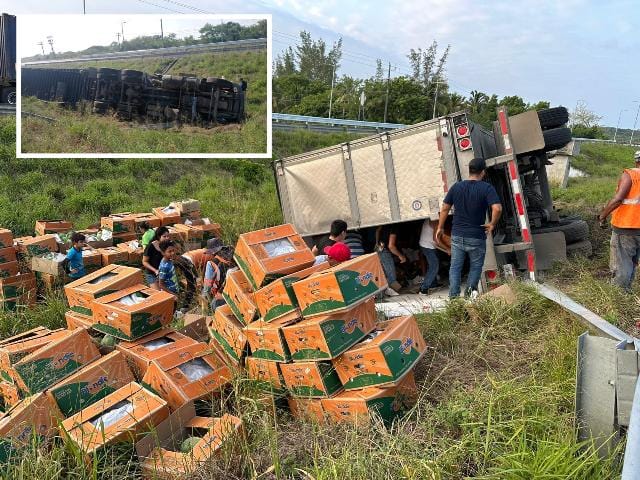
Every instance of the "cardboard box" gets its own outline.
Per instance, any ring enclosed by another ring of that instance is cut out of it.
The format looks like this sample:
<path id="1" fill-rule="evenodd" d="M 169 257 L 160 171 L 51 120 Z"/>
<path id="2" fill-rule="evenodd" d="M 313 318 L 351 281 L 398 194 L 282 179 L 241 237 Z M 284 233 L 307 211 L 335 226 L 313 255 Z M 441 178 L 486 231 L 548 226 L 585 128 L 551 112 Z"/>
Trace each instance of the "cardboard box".
<path id="1" fill-rule="evenodd" d="M 346 351 L 361 340 L 369 333 L 375 329 L 377 316 L 375 308 L 375 299 L 372 298 L 350 309 L 335 313 L 304 319 L 300 322 L 283 328 L 283 333 L 291 354 L 292 361 L 323 360 L 335 358 Z"/>
<path id="2" fill-rule="evenodd" d="M 63 266 L 66 257 L 62 254 L 49 254 L 45 256 L 35 256 L 31 257 L 31 271 L 45 273 L 55 276 L 64 276 L 65 272 Z"/>
<path id="3" fill-rule="evenodd" d="M 64 289 L 70 308 L 75 311 L 87 315 L 92 315 L 92 307 L 93 301 L 97 298 L 132 286 L 144 283 L 141 269 L 117 265 L 109 265 L 72 282 L 66 285 Z"/>
<path id="4" fill-rule="evenodd" d="M 120 342 L 116 345 L 116 349 L 124 354 L 136 378 L 142 379 L 152 361 L 162 357 L 172 352 L 175 352 L 186 346 L 194 345 L 196 342 L 191 338 L 171 329 L 162 329 L 137 340 L 129 342 Z"/>
<path id="5" fill-rule="evenodd" d="M 106 230 L 92 229 L 85 229 L 83 230 L 78 230 L 77 233 L 85 234 L 87 246 L 94 249 L 101 248 L 105 248 L 113 246 L 113 241 L 112 234 L 109 230 L 109 239 L 101 239 Z M 62 242 L 58 241 L 58 249 L 60 253 L 66 254 L 72 246 L 70 239 L 70 236 L 62 236 Z M 97 239 L 99 235 L 100 239 Z"/>
<path id="6" fill-rule="evenodd" d="M 248 376 L 260 390 L 272 393 L 275 395 L 282 395 L 286 394 L 286 387 L 280 372 L 280 368 L 278 363 L 266 360 L 258 357 L 248 356 L 245 360 L 245 364 Z"/>
<path id="7" fill-rule="evenodd" d="M 177 243 L 181 244 L 187 241 L 187 233 L 184 231 L 177 228 L 176 229 L 176 225 L 167 226 L 167 228 L 169 233 L 170 239 Z"/>
<path id="8" fill-rule="evenodd" d="M 224 365 L 217 357 L 208 351 L 208 345 L 201 343 L 195 343 L 166 354 L 154 360 L 149 366 L 143 379 L 142 383 L 148 386 L 166 400 L 173 411 L 191 400 L 196 400 L 208 397 L 217 392 L 231 380 L 232 373 L 228 366 Z"/>
<path id="9" fill-rule="evenodd" d="M 24 357 L 13 365 L 12 373 L 15 383 L 26 392 L 31 394 L 40 392 L 70 375 L 100 357 L 100 353 L 90 337 L 86 329 L 79 328 L 72 331 L 67 331 L 65 336 L 53 341 Z"/>
<path id="10" fill-rule="evenodd" d="M 193 199 L 188 199 L 184 200 L 171 202 L 169 206 L 177 209 L 182 215 L 192 212 L 196 212 L 194 211 L 200 212 L 201 208 L 200 201 Z"/>
<path id="11" fill-rule="evenodd" d="M 137 214 L 133 214 L 135 226 L 135 232 L 139 234 L 144 233 L 140 225 L 145 222 L 153 229 L 155 229 L 163 225 L 161 219 L 152 213 L 139 213 Z"/>
<path id="12" fill-rule="evenodd" d="M 251 323 L 257 316 L 258 312 L 254 297 L 254 293 L 247 278 L 241 270 L 228 271 L 224 288 L 222 294 L 224 299 L 238 319 L 242 324 L 247 325 Z"/>
<path id="13" fill-rule="evenodd" d="M 3 406 L 3 411 L 5 411 L 16 405 L 18 403 L 24 398 L 24 394 L 15 384 L 8 382 L 4 381 L 0 381 L 0 396 Z"/>
<path id="14" fill-rule="evenodd" d="M 20 273 L 19 262 L 15 261 L 4 263 L 0 263 L 0 278 L 3 278 L 17 275 Z"/>
<path id="15" fill-rule="evenodd" d="M 41 438 L 53 438 L 56 434 L 56 427 L 61 415 L 45 394 L 40 393 L 24 399 L 18 403 L 0 417 L 0 463 L 6 464 L 12 457 L 20 455 L 17 449 L 30 445 L 35 434 Z"/>
<path id="16" fill-rule="evenodd" d="M 60 329 L 52 331 L 43 327 L 38 327 L 6 339 L 0 342 L 0 375 L 3 381 L 14 383 L 12 370 L 14 365 L 20 360 L 32 352 L 37 350 L 51 342 L 64 337 L 68 334 L 64 329 Z"/>
<path id="17" fill-rule="evenodd" d="M 193 339 L 198 342 L 207 342 L 209 339 L 209 333 L 208 329 L 209 317 L 198 314 L 185 314 L 182 318 L 182 327 L 178 329 L 179 332 Z"/>
<path id="18" fill-rule="evenodd" d="M 98 252 L 102 255 L 101 256 L 102 265 L 105 266 L 113 264 L 125 264 L 129 261 L 129 256 L 127 252 L 117 247 L 98 248 Z"/>
<path id="19" fill-rule="evenodd" d="M 58 244 L 55 235 L 51 234 L 47 234 L 41 236 L 28 238 L 23 240 L 20 245 L 21 251 L 30 256 L 41 256 L 49 252 L 58 252 Z"/>
<path id="20" fill-rule="evenodd" d="M 403 414 L 415 405 L 417 397 L 417 391 L 413 374 L 411 371 L 399 384 L 386 387 L 368 387 L 363 389 L 343 392 L 331 398 L 322 399 L 321 404 L 328 418 L 336 422 L 369 423 L 372 414 L 380 416 L 385 423 L 390 423 L 395 418 Z"/>
<path id="21" fill-rule="evenodd" d="M 0 300 L 0 311 L 10 311 L 14 312 L 21 308 L 31 308 L 36 304 L 36 300 L 37 292 L 35 288 L 27 291 L 18 297 L 3 299 Z"/>
<path id="22" fill-rule="evenodd" d="M 190 221 L 199 220 L 201 217 L 201 213 L 200 209 L 195 211 L 189 212 L 185 214 L 181 214 L 181 223 L 187 223 L 185 222 Z"/>
<path id="23" fill-rule="evenodd" d="M 175 296 L 167 292 L 149 288 L 141 283 L 95 299 L 92 305 L 94 329 L 103 333 L 125 340 L 135 340 L 164 327 L 170 324 L 173 318 L 175 302 Z"/>
<path id="24" fill-rule="evenodd" d="M 193 228 L 202 232 L 202 241 L 204 246 L 207 240 L 214 238 L 221 238 L 222 234 L 222 230 L 220 224 L 216 223 L 211 223 L 195 224 L 195 222 L 192 226 Z"/>
<path id="25" fill-rule="evenodd" d="M 125 212 L 123 213 L 112 214 L 106 217 L 101 217 L 101 227 L 112 231 L 114 235 L 125 233 L 135 233 L 135 217 L 129 212 Z"/>
<path id="26" fill-rule="evenodd" d="M 135 380 L 122 353 L 118 351 L 114 351 L 95 361 L 48 389 L 47 394 L 53 403 L 55 403 L 65 418 L 74 414 Z"/>
<path id="27" fill-rule="evenodd" d="M 324 409 L 323 410 L 321 399 L 317 398 L 303 398 L 289 397 L 287 399 L 290 410 L 293 417 L 298 419 L 315 422 L 324 423 L 326 419 Z"/>
<path id="28" fill-rule="evenodd" d="M 48 274 L 49 273 L 36 272 L 36 279 L 40 281 L 46 290 L 62 289 L 67 279 L 66 273 L 60 276 Z"/>
<path id="29" fill-rule="evenodd" d="M 9 247 L 13 247 L 13 236 L 12 231 L 8 229 L 0 228 L 0 249 L 6 248 Z"/>
<path id="30" fill-rule="evenodd" d="M 292 284 L 311 275 L 325 270 L 330 267 L 328 261 L 321 264 L 307 268 L 275 280 L 266 286 L 256 291 L 254 295 L 255 302 L 263 321 L 269 322 L 298 309 L 298 303 L 293 290 Z"/>
<path id="31" fill-rule="evenodd" d="M 0 278 L 0 299 L 10 299 L 22 296 L 36 289 L 36 279 L 34 273 L 26 273 L 8 277 Z"/>
<path id="32" fill-rule="evenodd" d="M 120 234 L 114 234 L 112 238 L 112 239 L 113 246 L 116 246 L 122 243 L 131 242 L 129 241 L 137 240 L 139 236 L 135 233 L 122 233 Z"/>
<path id="33" fill-rule="evenodd" d="M 246 275 L 253 289 L 257 290 L 276 278 L 281 277 L 313 265 L 315 257 L 291 224 L 287 224 L 239 235 L 234 255 L 236 262 Z"/>
<path id="34" fill-rule="evenodd" d="M 387 288 L 387 282 L 377 253 L 363 255 L 342 263 L 322 272 L 312 275 L 305 279 L 294 283 L 293 288 L 301 309 L 303 316 L 308 317 L 338 311 L 349 308 L 373 296 Z"/>
<path id="35" fill-rule="evenodd" d="M 143 477 L 168 480 L 186 479 L 211 458 L 220 454 L 223 448 L 234 448 L 243 432 L 243 423 L 239 418 L 226 414 L 218 418 L 196 416 L 195 407 L 191 401 L 174 412 L 164 421 L 157 425 L 154 431 L 136 443 L 136 451 L 140 460 Z M 181 445 L 188 437 L 201 437 L 189 453 L 181 453 Z"/>
<path id="36" fill-rule="evenodd" d="M 172 225 L 176 223 L 180 223 L 181 217 L 179 210 L 177 208 L 165 207 L 158 207 L 152 209 L 153 214 L 161 219 L 162 226 Z"/>
<path id="37" fill-rule="evenodd" d="M 251 349 L 251 354 L 256 357 L 279 362 L 287 362 L 291 359 L 289 349 L 285 341 L 282 331 L 283 327 L 300 319 L 294 314 L 268 323 L 261 321 L 254 322 L 245 328 L 245 332 Z"/>
<path id="38" fill-rule="evenodd" d="M 332 361 L 345 388 L 349 390 L 362 388 L 374 385 L 385 385 L 399 382 L 416 364 L 426 351 L 426 345 L 414 316 L 403 316 L 384 322 L 378 323 L 376 329 L 363 340 Z"/>
<path id="39" fill-rule="evenodd" d="M 82 251 L 83 261 L 85 271 L 89 273 L 94 272 L 102 268 L 102 254 L 99 250 L 95 249 L 85 249 Z"/>
<path id="40" fill-rule="evenodd" d="M 203 240 L 203 231 L 191 226 L 183 224 L 176 224 L 173 228 L 180 233 L 183 239 L 188 242 L 196 242 L 199 244 L 198 247 L 199 249 L 201 245 Z"/>
<path id="41" fill-rule="evenodd" d="M 246 352 L 248 343 L 247 338 L 243 330 L 243 326 L 235 316 L 229 305 L 224 305 L 217 308 L 211 320 L 209 331 L 211 338 L 221 346 L 225 353 L 237 362 L 241 361 Z"/>
<path id="42" fill-rule="evenodd" d="M 126 253 L 127 257 L 126 263 L 130 266 L 141 267 L 144 250 L 140 245 L 140 243 L 136 240 L 131 241 L 118 244 L 117 248 Z"/>
<path id="43" fill-rule="evenodd" d="M 78 445 L 85 454 L 91 454 L 105 445 L 136 440 L 138 436 L 151 430 L 157 425 L 168 417 L 169 411 L 166 401 L 136 383 L 132 382 L 84 409 L 62 422 L 61 430 L 66 432 L 72 441 Z"/>
<path id="44" fill-rule="evenodd" d="M 38 236 L 57 233 L 66 232 L 73 230 L 73 223 L 68 221 L 62 220 L 37 220 L 35 224 L 35 234 Z"/>
<path id="45" fill-rule="evenodd" d="M 65 313 L 65 318 L 68 330 L 73 330 L 77 328 L 81 328 L 90 329 L 93 327 L 93 320 L 92 316 L 85 315 L 71 310 L 66 312 Z"/>
<path id="46" fill-rule="evenodd" d="M 280 364 L 280 368 L 287 388 L 293 396 L 305 397 L 309 398 L 313 397 L 318 398 L 329 397 L 342 390 L 342 384 L 335 370 L 330 362 L 298 362 L 300 363 Z"/>
<path id="47" fill-rule="evenodd" d="M 16 253 L 16 249 L 12 246 L 8 246 L 10 247 L 0 248 L 0 263 L 5 263 L 14 262 L 17 260 Z"/>

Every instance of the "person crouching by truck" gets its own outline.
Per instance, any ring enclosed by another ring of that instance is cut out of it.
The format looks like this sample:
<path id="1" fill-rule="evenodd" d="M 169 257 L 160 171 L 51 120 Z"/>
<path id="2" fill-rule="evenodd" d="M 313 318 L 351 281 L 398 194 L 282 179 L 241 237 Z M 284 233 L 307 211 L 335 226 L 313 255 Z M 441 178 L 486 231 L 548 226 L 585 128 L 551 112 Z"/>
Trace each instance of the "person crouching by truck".
<path id="1" fill-rule="evenodd" d="M 312 253 L 317 256 L 325 254 L 325 248 L 331 246 L 337 242 L 344 242 L 347 235 L 347 224 L 345 221 L 337 219 L 331 223 L 329 235 L 322 237 L 312 248 Z"/>
<path id="2" fill-rule="evenodd" d="M 459 297 L 461 289 L 461 276 L 466 256 L 469 255 L 470 267 L 465 295 L 471 297 L 477 295 L 478 284 L 480 280 L 486 252 L 486 235 L 492 233 L 502 213 L 502 208 L 499 197 L 494 187 L 483 180 L 486 174 L 486 164 L 483 159 L 475 158 L 469 163 L 469 179 L 457 182 L 449 189 L 443 201 L 436 233 L 436 238 L 441 239 L 444 235 L 444 226 L 451 208 L 455 208 L 453 217 L 451 243 L 451 260 L 449 276 L 450 287 L 449 298 Z M 486 224 L 486 214 L 491 207 L 491 220 Z"/>
<path id="3" fill-rule="evenodd" d="M 625 169 L 620 177 L 615 195 L 607 204 L 598 217 L 601 227 L 605 228 L 606 219 L 612 213 L 611 224 L 612 228 L 610 268 L 614 276 L 613 282 L 630 293 L 638 262 L 640 258 L 640 150 L 634 153 L 635 168 Z"/>
<path id="4" fill-rule="evenodd" d="M 209 304 L 213 313 L 220 306 L 226 303 L 222 295 L 226 280 L 227 272 L 235 265 L 233 261 L 233 251 L 232 247 L 225 247 L 219 238 L 212 238 L 207 241 L 206 250 L 207 255 L 213 256 L 212 260 L 207 260 L 204 277 L 202 295 Z"/>
<path id="5" fill-rule="evenodd" d="M 161 227 L 157 228 L 152 239 L 143 252 L 142 264 L 144 268 L 144 274 L 146 282 L 152 289 L 159 290 L 160 288 L 158 282 L 159 267 L 163 257 L 160 247 L 160 243 L 170 239 L 170 234 L 168 229 L 165 225 Z"/>
<path id="6" fill-rule="evenodd" d="M 350 260 L 352 256 L 352 253 L 348 245 L 342 242 L 336 242 L 332 245 L 324 248 L 324 254 L 316 256 L 316 259 L 313 265 L 317 265 L 326 261 L 329 262 L 330 266 L 334 266 L 340 263 Z"/>
<path id="7" fill-rule="evenodd" d="M 385 291 L 385 295 L 390 296 L 395 296 L 399 295 L 398 291 L 402 286 L 397 280 L 394 256 L 398 257 L 400 264 L 406 263 L 408 258 L 400 251 L 396 244 L 397 238 L 397 231 L 395 225 L 385 225 L 378 228 L 376 232 L 376 247 L 385 275 L 387 279 L 388 287 Z"/>

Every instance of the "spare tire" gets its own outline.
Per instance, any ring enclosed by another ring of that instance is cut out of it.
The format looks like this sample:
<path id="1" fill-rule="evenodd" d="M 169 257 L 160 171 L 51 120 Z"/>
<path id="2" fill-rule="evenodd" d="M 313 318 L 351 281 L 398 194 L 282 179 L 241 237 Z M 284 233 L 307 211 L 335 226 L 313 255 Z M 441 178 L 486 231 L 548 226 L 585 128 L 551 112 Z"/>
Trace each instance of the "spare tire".
<path id="1" fill-rule="evenodd" d="M 555 232 L 561 231 L 560 232 L 564 233 L 566 242 L 568 244 L 583 241 L 589 237 L 589 227 L 586 221 L 579 219 L 569 219 L 571 220 L 564 219 L 557 223 L 539 228 L 532 229 L 532 234 L 539 234 Z"/>
<path id="2" fill-rule="evenodd" d="M 563 147 L 569 143 L 572 138 L 572 134 L 570 129 L 565 127 L 558 128 L 554 128 L 542 131 L 545 144 L 544 151 L 549 151 L 559 149 Z"/>
<path id="3" fill-rule="evenodd" d="M 553 128 L 560 127 L 564 125 L 568 122 L 569 118 L 568 110 L 564 107 L 554 107 L 552 108 L 544 109 L 537 111 L 537 112 L 542 129 L 548 129 Z"/>
<path id="4" fill-rule="evenodd" d="M 583 240 L 585 241 L 577 242 L 566 245 L 567 256 L 572 257 L 578 256 L 591 257 L 593 253 L 593 249 L 592 244 L 589 240 Z"/>

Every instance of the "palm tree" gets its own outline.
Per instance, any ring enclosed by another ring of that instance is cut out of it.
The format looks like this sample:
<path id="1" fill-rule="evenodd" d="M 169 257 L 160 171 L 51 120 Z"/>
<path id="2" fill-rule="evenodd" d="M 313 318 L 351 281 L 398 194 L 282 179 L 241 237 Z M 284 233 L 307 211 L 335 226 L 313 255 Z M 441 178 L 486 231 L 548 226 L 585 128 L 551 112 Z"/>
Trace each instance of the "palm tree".
<path id="1" fill-rule="evenodd" d="M 473 114 L 479 113 L 488 102 L 489 98 L 485 93 L 477 91 L 478 90 L 474 90 L 470 92 L 470 96 L 468 104 Z"/>
<path id="2" fill-rule="evenodd" d="M 456 112 L 465 109 L 467 105 L 467 99 L 463 96 L 456 93 L 450 93 L 444 98 L 442 103 L 443 109 L 443 114 L 447 114 Z"/>

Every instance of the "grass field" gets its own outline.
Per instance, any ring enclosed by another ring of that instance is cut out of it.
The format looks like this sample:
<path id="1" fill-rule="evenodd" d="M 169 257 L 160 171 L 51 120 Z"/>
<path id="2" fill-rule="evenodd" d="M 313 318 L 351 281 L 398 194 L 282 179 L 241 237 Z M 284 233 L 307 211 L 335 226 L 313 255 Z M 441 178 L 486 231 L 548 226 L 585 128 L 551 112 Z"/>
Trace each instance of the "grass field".
<path id="1" fill-rule="evenodd" d="M 620 467 L 615 454 L 600 461 L 589 444 L 577 444 L 574 433 L 575 352 L 577 337 L 586 327 L 518 283 L 518 302 L 510 307 L 483 300 L 470 312 L 455 302 L 442 312 L 420 316 L 419 323 L 428 345 L 428 352 L 415 371 L 421 396 L 415 410 L 389 428 L 375 422 L 372 427 L 324 426 L 292 419 L 286 412 L 278 412 L 277 422 L 238 378 L 224 403 L 212 405 L 214 412 L 230 411 L 241 416 L 246 423 L 247 439 L 239 443 L 239 452 L 227 452 L 192 478 L 311 479 L 321 480 L 409 478 L 416 479 L 601 479 L 618 477 Z M 144 210 L 188 194 L 203 201 L 203 213 L 223 225 L 226 240 L 232 243 L 240 232 L 281 222 L 272 176 L 267 165 L 232 160 L 188 161 L 173 162 L 157 160 L 15 161 L 9 145 L 15 134 L 9 121 L 0 119 L 0 224 L 22 234 L 31 233 L 35 219 L 46 217 L 68 218 L 85 227 L 105 213 L 126 210 Z M 546 278 L 609 320 L 633 331 L 633 318 L 640 318 L 638 297 L 626 295 L 609 284 L 606 272 L 608 231 L 592 229 L 592 239 L 597 248 L 595 258 L 560 265 Z M 15 465 L 0 473 L 3 479 L 57 478 L 122 480 L 139 477 L 131 447 L 106 449 L 87 467 L 71 446 L 59 440 L 49 447 L 33 445 Z M 625 148 L 611 153 L 607 148 L 587 145 L 575 163 L 593 177 L 571 180 L 568 189 L 553 192 L 565 211 L 578 212 L 588 219 L 613 192 L 618 171 L 631 158 Z M 64 300 L 60 294 L 54 294 L 32 311 L 0 314 L 0 339 L 37 325 L 64 326 Z M 274 135 L 274 152 L 285 156 L 332 144 L 344 138 L 302 133 Z"/>
<path id="2" fill-rule="evenodd" d="M 229 124 L 209 129 L 187 126 L 164 129 L 150 129 L 138 123 L 123 122 L 111 117 L 90 114 L 90 108 L 70 110 L 32 98 L 23 98 L 22 110 L 57 119 L 55 124 L 33 117 L 24 117 L 22 125 L 22 152 L 27 153 L 261 153 L 267 153 L 267 65 L 266 52 L 241 52 L 220 54 L 198 54 L 179 58 L 169 73 L 175 74 L 182 73 L 200 76 L 223 76 L 230 81 L 238 81 L 241 77 L 248 81 L 246 104 L 246 121 L 240 124 Z M 162 68 L 170 60 L 156 58 L 67 64 L 56 64 L 58 68 L 108 67 L 137 69 L 152 73 Z"/>

